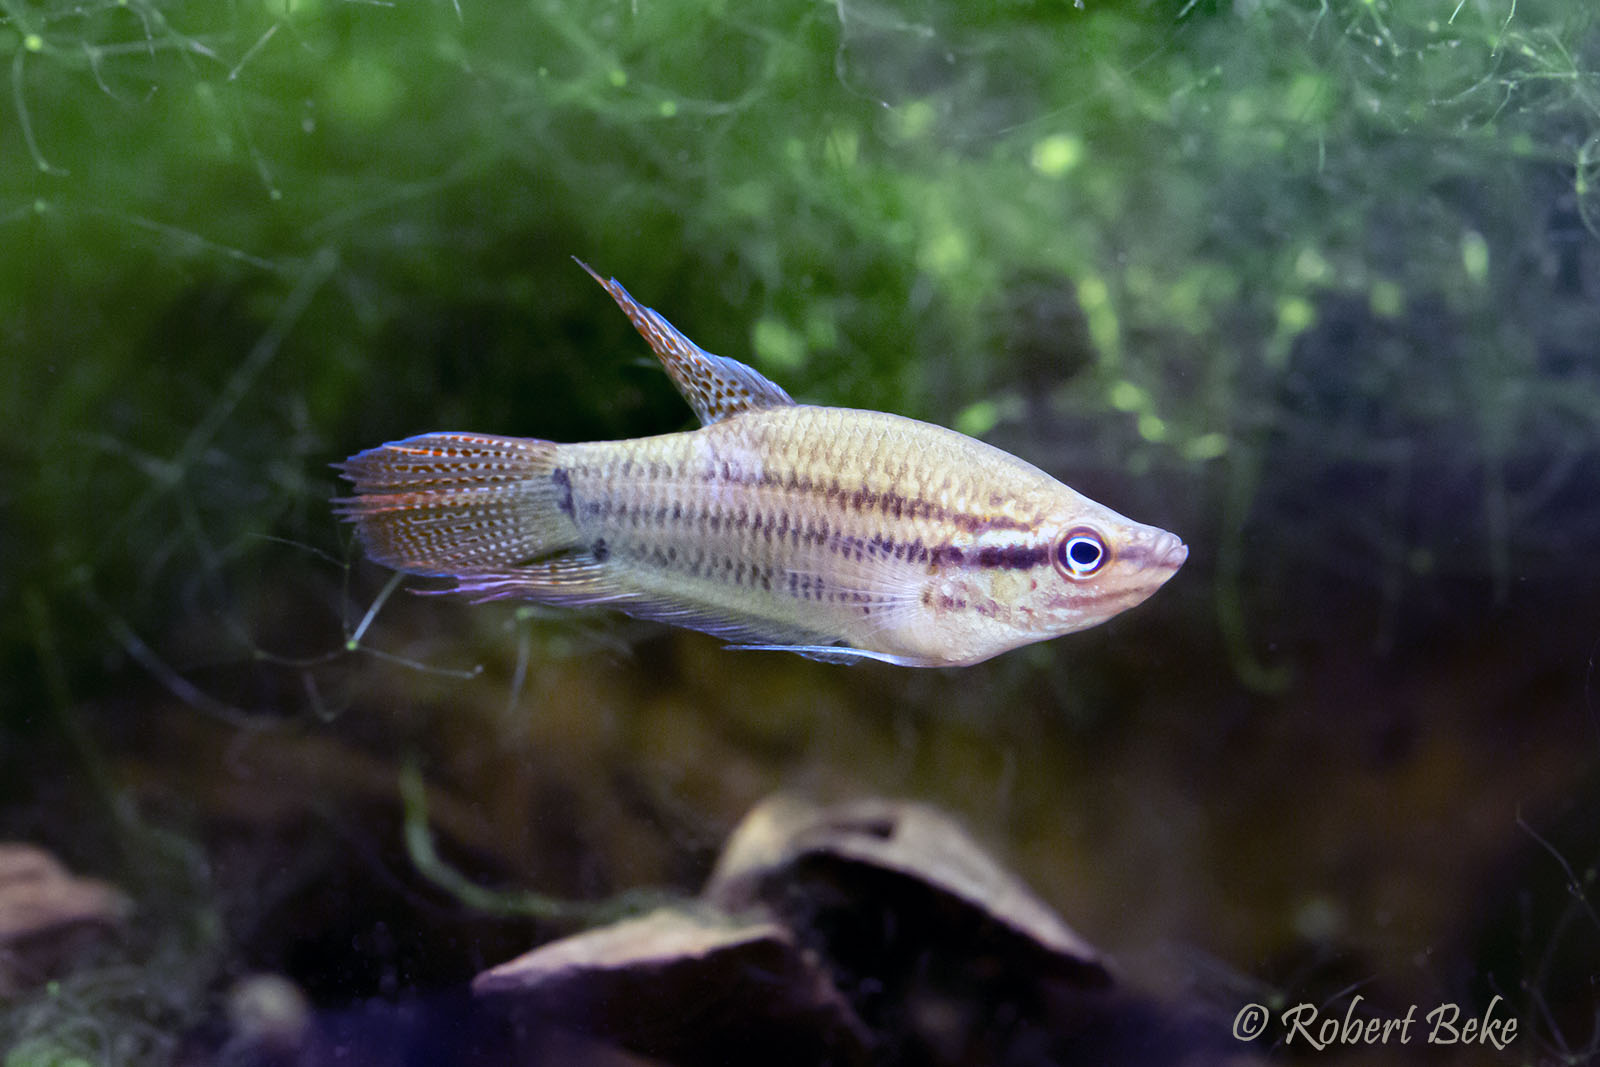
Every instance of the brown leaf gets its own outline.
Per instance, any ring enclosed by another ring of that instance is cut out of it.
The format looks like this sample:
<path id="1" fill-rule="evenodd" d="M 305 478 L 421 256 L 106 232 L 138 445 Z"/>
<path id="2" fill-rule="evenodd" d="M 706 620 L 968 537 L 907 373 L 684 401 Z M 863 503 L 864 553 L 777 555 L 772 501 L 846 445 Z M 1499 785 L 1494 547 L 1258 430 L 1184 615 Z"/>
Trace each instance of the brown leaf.
<path id="1" fill-rule="evenodd" d="M 768 898 L 773 887 L 792 880 L 799 867 L 821 859 L 847 876 L 851 870 L 880 873 L 915 884 L 971 913 L 973 921 L 997 923 L 1075 972 L 1089 985 L 1110 981 L 1102 957 L 1017 878 L 982 849 L 955 820 L 929 806 L 911 802 L 870 799 L 819 808 L 781 795 L 756 807 L 737 828 L 705 889 L 705 899 L 735 912 Z"/>
<path id="2" fill-rule="evenodd" d="M 128 911 L 127 901 L 112 886 L 96 880 L 74 877 L 50 854 L 34 846 L 20 843 L 0 843 L 0 994 L 13 993 L 48 976 L 87 938 L 121 924 Z"/>
<path id="3" fill-rule="evenodd" d="M 767 921 L 731 919 L 709 911 L 668 908 L 554 942 L 485 972 L 473 982 L 476 993 L 510 998 L 516 1008 L 610 1040 L 624 1047 L 675 1062 L 849 1063 L 862 1059 L 867 1038 L 854 1013 L 783 928 Z"/>

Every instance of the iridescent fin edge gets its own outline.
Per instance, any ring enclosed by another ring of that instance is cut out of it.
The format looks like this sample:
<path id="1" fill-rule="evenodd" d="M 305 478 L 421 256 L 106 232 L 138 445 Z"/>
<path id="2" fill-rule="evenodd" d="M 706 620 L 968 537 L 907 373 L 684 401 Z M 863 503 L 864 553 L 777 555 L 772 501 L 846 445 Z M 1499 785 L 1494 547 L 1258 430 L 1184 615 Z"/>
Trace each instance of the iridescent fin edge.
<path id="1" fill-rule="evenodd" d="M 846 646 L 826 645 L 730 644 L 725 647 L 733 651 L 778 651 L 794 653 L 816 661 L 838 664 L 856 664 L 863 660 L 870 660 L 899 666 L 918 667 L 950 666 L 949 664 L 930 659 L 865 650 Z"/>

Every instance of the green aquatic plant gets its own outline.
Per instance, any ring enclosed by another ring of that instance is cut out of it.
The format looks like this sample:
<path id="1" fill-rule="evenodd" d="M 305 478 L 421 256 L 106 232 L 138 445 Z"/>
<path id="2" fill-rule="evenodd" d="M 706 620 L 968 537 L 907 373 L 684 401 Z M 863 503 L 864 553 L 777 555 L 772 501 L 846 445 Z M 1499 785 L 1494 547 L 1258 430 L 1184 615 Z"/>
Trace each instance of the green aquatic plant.
<path id="1" fill-rule="evenodd" d="M 414 758 L 402 765 L 398 785 L 404 806 L 404 832 L 407 854 L 422 878 L 468 908 L 484 914 L 510 918 L 531 918 L 559 924 L 594 926 L 643 914 L 656 908 L 685 904 L 688 897 L 663 890 L 627 890 L 609 899 L 590 901 L 560 898 L 533 890 L 494 889 L 477 884 L 440 856 L 428 819 L 427 785 Z"/>
<path id="2" fill-rule="evenodd" d="M 316 460 L 367 427 L 482 422 L 558 437 L 621 431 L 645 421 L 611 404 L 626 367 L 587 376 L 570 324 L 582 297 L 564 255 L 580 251 L 685 310 L 705 306 L 737 327 L 696 331 L 716 346 L 749 352 L 811 396 L 1023 433 L 1017 414 L 1039 406 L 1080 428 L 1076 461 L 1117 452 L 1125 474 L 1196 469 L 1235 483 L 1225 537 L 1273 500 L 1249 456 L 1285 424 L 1279 393 L 1331 300 L 1362 299 L 1379 322 L 1447 314 L 1466 369 L 1438 395 L 1373 395 L 1425 424 L 1444 403 L 1470 410 L 1487 474 L 1478 539 L 1503 582 L 1517 503 L 1493 473 L 1536 395 L 1508 409 L 1499 399 L 1546 342 L 1483 330 L 1483 308 L 1556 299 L 1514 264 L 1559 254 L 1540 210 L 1592 220 L 1597 129 L 1593 14 L 1568 4 L 1468 4 L 1429 13 L 1379 2 L 1061 8 L 1020 3 L 975 18 L 963 5 L 777 4 L 756 13 L 673 5 L 408 5 L 398 9 L 322 2 L 180 11 L 146 0 L 4 7 L 16 148 L 0 178 L 0 219 L 38 255 L 10 263 L 0 288 L 31 350 L 81 356 L 19 360 L 7 393 L 33 412 L 34 431 L 10 450 L 42 471 L 17 507 L 29 542 L 48 546 L 47 588 L 76 572 L 117 600 L 183 584 L 216 584 L 263 530 L 327 548 Z M 1049 280 L 1042 299 L 1082 317 L 1087 363 L 1048 350 L 1026 365 L 1012 299 L 1023 275 Z M 514 398 L 554 388 L 574 397 L 554 426 Z M 61 319 L 47 312 L 71 293 L 118 314 Z M 128 376 L 153 338 L 170 351 L 170 371 Z M 1246 626 L 1244 606 L 1223 616 L 1229 634 Z M 659 413 L 670 401 L 628 377 Z M 112 523 L 84 523 L 86 500 Z"/>

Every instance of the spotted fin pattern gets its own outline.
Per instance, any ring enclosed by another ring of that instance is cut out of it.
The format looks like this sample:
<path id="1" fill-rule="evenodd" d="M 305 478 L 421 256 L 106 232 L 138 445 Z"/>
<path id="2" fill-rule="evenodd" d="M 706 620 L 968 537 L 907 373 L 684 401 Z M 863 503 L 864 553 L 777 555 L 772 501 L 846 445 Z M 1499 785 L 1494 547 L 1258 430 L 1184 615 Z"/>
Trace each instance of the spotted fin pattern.
<path id="1" fill-rule="evenodd" d="M 379 563 L 415 574 L 452 576 L 463 571 L 514 565 L 570 547 L 579 533 L 560 507 L 564 475 L 554 467 L 557 446 L 548 441 L 456 432 L 437 432 L 395 441 L 362 452 L 335 466 L 355 484 L 356 496 L 335 499 L 335 513 L 356 523 L 368 554 Z"/>
<path id="2" fill-rule="evenodd" d="M 651 347 L 703 425 L 709 425 L 736 413 L 794 404 L 792 398 L 780 387 L 744 363 L 704 351 L 657 312 L 639 304 L 616 279 L 604 279 L 585 263 L 574 260 L 610 294 Z"/>

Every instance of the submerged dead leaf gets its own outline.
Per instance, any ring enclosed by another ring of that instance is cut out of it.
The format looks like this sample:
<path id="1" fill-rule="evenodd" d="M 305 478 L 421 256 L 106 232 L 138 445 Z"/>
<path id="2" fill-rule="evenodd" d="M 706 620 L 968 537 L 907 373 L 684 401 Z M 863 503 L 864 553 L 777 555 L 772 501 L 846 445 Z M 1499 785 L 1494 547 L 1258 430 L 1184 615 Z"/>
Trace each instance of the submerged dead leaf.
<path id="1" fill-rule="evenodd" d="M 844 999 L 783 927 L 767 921 L 731 919 L 708 910 L 666 908 L 555 942 L 483 973 L 472 983 L 475 993 L 513 998 L 516 1008 L 589 1033 L 606 1036 L 624 1047 L 676 1062 L 738 1061 L 730 1057 L 757 1057 L 750 1062 L 807 1064 L 856 1061 L 866 1048 L 867 1033 Z"/>
<path id="2" fill-rule="evenodd" d="M 663 910 L 555 942 L 480 975 L 473 987 L 534 1018 L 608 1039 L 623 1048 L 674 1063 L 878 1064 L 926 1067 L 1123 1062 L 1196 1065 L 1241 1063 L 1239 1045 L 1206 1013 L 1161 1004 L 1115 985 L 1101 955 L 946 815 L 920 804 L 871 799 L 824 808 L 780 796 L 761 804 L 736 828 L 697 906 Z"/>
<path id="3" fill-rule="evenodd" d="M 34 846 L 21 843 L 0 843 L 0 996 L 11 995 L 52 975 L 66 959 L 89 941 L 120 924 L 128 911 L 127 901 L 111 886 L 96 880 L 75 877 L 50 854 Z"/>
<path id="4" fill-rule="evenodd" d="M 1110 982 L 1102 956 L 1070 928 L 1019 879 L 983 850 L 955 820 L 928 805 L 872 798 L 823 808 L 781 795 L 758 806 L 739 825 L 720 858 L 704 894 L 708 901 L 735 911 L 786 896 L 785 885 L 806 874 L 828 870 L 835 879 L 881 881 L 881 893 L 927 895 L 938 898 L 975 928 L 996 924 L 1048 956 L 1088 985 Z"/>

